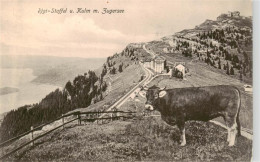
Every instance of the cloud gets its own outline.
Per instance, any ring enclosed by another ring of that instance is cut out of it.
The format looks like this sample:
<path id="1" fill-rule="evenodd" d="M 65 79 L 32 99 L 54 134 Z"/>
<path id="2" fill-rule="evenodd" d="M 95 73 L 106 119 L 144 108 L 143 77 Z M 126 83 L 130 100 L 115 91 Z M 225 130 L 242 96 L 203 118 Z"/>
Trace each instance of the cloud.
<path id="1" fill-rule="evenodd" d="M 125 45 L 131 42 L 147 40 L 150 36 L 134 35 L 127 35 L 117 30 L 113 29 L 105 29 L 95 24 L 94 20 L 90 18 L 86 18 L 79 16 L 71 16 L 67 17 L 61 21 L 52 22 L 46 17 L 32 17 L 23 21 L 5 21 L 5 25 L 9 26 L 11 27 L 1 31 L 1 34 L 4 39 L 0 40 L 2 44 L 9 45 L 9 47 L 20 47 L 19 50 L 20 50 L 19 54 L 27 54 L 26 50 L 21 50 L 21 48 L 28 49 L 28 48 L 38 53 L 34 54 L 44 54 L 48 53 L 52 55 L 68 55 L 66 50 L 61 50 L 62 48 L 70 51 L 74 50 L 80 52 L 75 55 L 87 57 L 81 53 L 89 53 L 90 51 L 95 52 L 90 56 L 93 57 L 97 54 L 100 58 L 102 55 L 106 56 L 110 55 L 119 50 L 122 50 Z M 11 49 L 5 51 L 12 51 L 13 53 L 18 52 Z M 16 28 L 15 26 L 20 26 L 20 28 Z M 57 49 L 56 54 L 54 49 Z M 105 53 L 108 52 L 114 52 L 112 53 Z"/>

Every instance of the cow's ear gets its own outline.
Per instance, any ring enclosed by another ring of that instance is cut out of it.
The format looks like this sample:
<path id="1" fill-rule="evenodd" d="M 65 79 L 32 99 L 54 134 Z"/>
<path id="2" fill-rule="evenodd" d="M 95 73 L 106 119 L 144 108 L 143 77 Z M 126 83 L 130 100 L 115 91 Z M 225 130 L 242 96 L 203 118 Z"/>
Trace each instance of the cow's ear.
<path id="1" fill-rule="evenodd" d="M 162 91 L 159 93 L 159 97 L 163 97 L 168 93 L 166 91 Z"/>
<path id="2" fill-rule="evenodd" d="M 139 95 L 144 98 L 146 97 L 146 91 L 142 90 L 143 91 L 139 91 Z"/>

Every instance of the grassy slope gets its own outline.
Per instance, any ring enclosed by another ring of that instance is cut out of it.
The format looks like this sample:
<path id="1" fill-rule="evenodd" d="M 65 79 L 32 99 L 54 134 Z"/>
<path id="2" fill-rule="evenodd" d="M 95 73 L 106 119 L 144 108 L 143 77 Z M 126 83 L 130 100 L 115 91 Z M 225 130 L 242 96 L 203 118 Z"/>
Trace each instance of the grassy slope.
<path id="1" fill-rule="evenodd" d="M 179 147 L 179 132 L 177 128 L 173 128 L 167 125 L 158 118 L 138 118 L 134 120 L 122 121 L 117 121 L 102 125 L 90 124 L 73 127 L 68 127 L 64 130 L 58 131 L 53 133 L 44 139 L 37 142 L 35 147 L 27 151 L 21 151 L 8 160 L 35 161 L 65 161 L 96 160 L 100 161 L 109 160 L 124 160 L 128 161 L 141 160 L 156 160 L 160 161 L 167 160 L 186 160 L 190 161 L 199 160 L 203 161 L 210 160 L 221 161 L 219 160 L 231 161 L 235 160 L 242 161 L 249 161 L 252 153 L 252 142 L 240 136 L 237 140 L 236 146 L 232 147 L 227 146 L 226 138 L 227 134 L 224 129 L 211 123 L 195 122 L 189 122 L 186 124 L 187 132 L 186 130 L 187 146 L 183 147 Z"/>
<path id="2" fill-rule="evenodd" d="M 108 78 L 105 79 L 107 83 L 110 82 L 111 82 L 112 87 L 109 87 L 107 88 L 109 89 L 111 88 L 111 91 L 105 96 L 104 94 L 104 99 L 86 108 L 80 108 L 73 111 L 83 111 L 81 112 L 87 111 L 100 110 L 104 110 L 114 103 L 115 102 L 125 94 L 140 81 L 141 76 L 144 75 L 144 72 L 139 64 L 134 64 L 130 62 L 126 62 L 130 64 L 129 66 L 124 69 L 122 73 L 118 73 L 114 75 L 110 75 L 110 77 L 114 80 L 112 81 Z"/>
<path id="3" fill-rule="evenodd" d="M 140 79 L 145 73 L 141 67 L 137 62 L 137 64 L 132 60 L 128 57 L 119 55 L 118 57 L 113 58 L 111 62 L 115 62 L 116 63 L 114 66 L 117 70 L 116 69 L 116 74 L 112 75 L 108 72 L 104 78 L 108 85 L 108 89 L 112 89 L 106 94 L 104 94 L 104 99 L 86 108 L 80 108 L 73 111 L 89 111 L 100 110 L 104 110 L 114 103 L 125 94 L 133 87 L 137 84 L 139 83 Z M 138 54 L 139 58 L 141 58 L 151 56 L 142 49 L 138 49 Z M 119 73 L 118 71 L 118 66 L 123 63 L 123 72 Z M 109 82 L 111 82 L 111 87 L 109 86 Z M 98 70 L 101 71 L 101 69 Z"/>

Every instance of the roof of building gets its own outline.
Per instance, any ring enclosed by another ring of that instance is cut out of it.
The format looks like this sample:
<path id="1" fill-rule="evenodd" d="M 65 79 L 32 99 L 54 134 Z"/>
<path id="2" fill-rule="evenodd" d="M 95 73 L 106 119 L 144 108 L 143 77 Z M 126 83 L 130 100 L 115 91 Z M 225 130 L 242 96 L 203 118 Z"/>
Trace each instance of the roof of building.
<path id="1" fill-rule="evenodd" d="M 149 58 L 147 59 L 145 59 L 144 62 L 151 62 L 151 59 Z"/>
<path id="2" fill-rule="evenodd" d="M 166 60 L 164 58 L 157 56 L 153 59 L 148 58 L 143 61 L 145 62 L 149 62 L 153 61 L 157 63 L 162 63 Z"/>
<path id="3" fill-rule="evenodd" d="M 179 64 L 176 66 L 174 67 L 179 70 L 180 71 L 181 71 L 185 70 L 185 66 L 181 64 Z"/>
<path id="4" fill-rule="evenodd" d="M 161 57 L 157 56 L 153 59 L 156 61 L 165 61 L 165 59 Z"/>
<path id="5" fill-rule="evenodd" d="M 174 65 L 174 67 L 178 66 L 180 64 L 184 66 L 187 64 L 184 62 L 175 62 Z"/>

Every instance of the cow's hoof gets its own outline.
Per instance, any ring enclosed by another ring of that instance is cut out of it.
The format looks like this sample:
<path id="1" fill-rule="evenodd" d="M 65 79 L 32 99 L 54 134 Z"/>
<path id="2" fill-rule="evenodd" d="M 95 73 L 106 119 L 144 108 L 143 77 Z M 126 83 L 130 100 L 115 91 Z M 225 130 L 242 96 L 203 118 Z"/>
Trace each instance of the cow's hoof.
<path id="1" fill-rule="evenodd" d="M 181 143 L 180 146 L 185 146 L 187 144 L 185 143 Z"/>
<path id="2" fill-rule="evenodd" d="M 231 147 L 235 145 L 235 143 L 233 142 L 229 142 L 228 146 Z"/>

